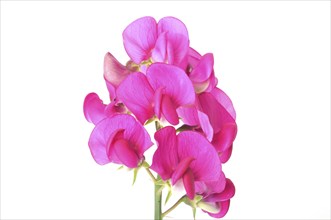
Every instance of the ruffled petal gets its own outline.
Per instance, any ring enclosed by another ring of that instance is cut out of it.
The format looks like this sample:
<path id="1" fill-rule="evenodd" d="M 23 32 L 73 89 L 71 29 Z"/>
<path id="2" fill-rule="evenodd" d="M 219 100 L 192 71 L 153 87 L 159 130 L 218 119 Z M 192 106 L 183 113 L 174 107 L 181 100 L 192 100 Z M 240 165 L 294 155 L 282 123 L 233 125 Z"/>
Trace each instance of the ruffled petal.
<path id="1" fill-rule="evenodd" d="M 212 217 L 217 218 L 223 218 L 227 213 L 229 209 L 230 204 L 230 200 L 226 200 L 228 201 L 220 202 L 217 203 L 220 209 L 220 211 L 219 212 L 215 214 L 211 213 L 207 213 Z"/>
<path id="2" fill-rule="evenodd" d="M 152 52 L 152 58 L 153 62 L 164 62 L 166 61 L 167 49 L 167 32 L 162 32 L 164 33 L 159 34 L 158 38 L 156 42 L 155 47 Z"/>
<path id="3" fill-rule="evenodd" d="M 221 153 L 220 158 L 221 163 L 223 163 L 223 164 L 227 162 L 230 158 L 232 154 L 232 152 L 233 146 L 231 145 L 228 149 Z"/>
<path id="4" fill-rule="evenodd" d="M 195 195 L 195 190 L 194 177 L 192 171 L 189 169 L 188 169 L 183 176 L 183 182 L 186 193 L 189 199 L 193 200 Z"/>
<path id="5" fill-rule="evenodd" d="M 119 86 L 117 90 L 117 94 L 120 101 L 122 101 L 125 105 L 137 118 L 142 124 L 154 115 L 152 104 L 154 95 L 154 91 L 149 84 L 144 74 L 137 72 L 129 75 Z"/>
<path id="6" fill-rule="evenodd" d="M 123 35 L 124 46 L 127 53 L 130 57 L 136 64 L 140 63 L 144 60 L 147 60 L 150 56 L 151 51 L 154 47 L 157 40 L 157 24 L 154 18 L 150 17 L 143 17 L 138 19 L 133 22 L 124 30 Z"/>
<path id="7" fill-rule="evenodd" d="M 105 110 L 106 106 L 96 93 L 89 93 L 85 98 L 83 106 L 84 114 L 86 120 L 94 124 L 96 124 L 105 118 Z"/>
<path id="8" fill-rule="evenodd" d="M 231 100 L 227 95 L 225 92 L 218 88 L 214 88 L 211 92 L 211 93 L 216 99 L 226 110 L 232 117 L 235 121 L 236 117 L 236 113 Z"/>
<path id="9" fill-rule="evenodd" d="M 213 129 L 210 123 L 208 116 L 204 113 L 200 111 L 198 111 L 198 113 L 199 123 L 203 131 L 206 136 L 206 138 L 209 140 L 207 141 L 212 141 L 214 133 Z"/>
<path id="10" fill-rule="evenodd" d="M 178 162 L 177 143 L 176 131 L 173 127 L 169 126 L 168 126 L 161 129 L 155 133 L 155 139 L 157 143 L 158 147 L 154 154 L 151 169 L 158 173 L 164 181 L 165 180 L 170 179 L 172 175 L 174 170 L 177 166 Z"/>
<path id="11" fill-rule="evenodd" d="M 226 182 L 224 190 L 222 192 L 213 194 L 204 199 L 207 202 L 220 202 L 230 200 L 235 194 L 235 187 L 233 183 L 230 179 L 226 179 Z"/>
<path id="12" fill-rule="evenodd" d="M 202 57 L 200 61 L 197 65 L 192 71 L 189 76 L 190 79 L 194 82 L 203 82 L 209 79 L 213 71 L 214 61 L 213 54 L 209 53 L 208 53 L 203 56 Z"/>
<path id="13" fill-rule="evenodd" d="M 198 95 L 199 101 L 201 107 L 203 112 L 207 115 L 215 133 L 218 133 L 224 125 L 226 123 L 230 123 L 234 122 L 234 120 L 229 113 L 216 99 L 211 93 L 207 93 L 205 92 Z"/>
<path id="14" fill-rule="evenodd" d="M 214 135 L 214 139 L 213 139 L 212 143 L 215 147 L 218 152 L 223 152 L 225 151 L 232 145 L 237 133 L 237 127 L 236 123 L 226 123 L 222 125 L 221 131 Z"/>
<path id="15" fill-rule="evenodd" d="M 111 83 L 112 85 L 117 86 L 125 79 L 130 72 L 127 68 L 118 61 L 112 54 L 108 52 L 105 56 L 104 59 L 104 76 L 105 80 Z"/>
<path id="16" fill-rule="evenodd" d="M 179 116 L 185 124 L 192 126 L 200 125 L 198 124 L 200 123 L 199 121 L 198 112 L 195 106 L 187 106 L 185 107 L 179 107 L 177 110 L 177 112 Z"/>
<path id="17" fill-rule="evenodd" d="M 173 186 L 179 179 L 183 177 L 183 176 L 189 168 L 190 164 L 196 159 L 192 157 L 187 157 L 183 159 L 181 159 L 181 160 L 175 169 L 175 170 L 172 176 L 172 182 Z"/>
<path id="18" fill-rule="evenodd" d="M 173 100 L 175 109 L 180 106 L 194 104 L 195 100 L 195 94 L 193 86 L 191 82 L 183 70 L 178 67 L 171 65 L 160 63 L 155 63 L 150 66 L 147 71 L 147 77 L 150 84 L 154 90 L 156 90 L 161 87 L 165 87 L 163 93 L 169 96 Z"/>
<path id="19" fill-rule="evenodd" d="M 178 114 L 177 114 L 175 106 L 171 98 L 167 95 L 163 95 L 162 98 L 162 105 L 161 103 L 162 108 L 162 112 L 165 118 L 169 123 L 173 125 L 177 125 L 179 122 Z"/>
<path id="20" fill-rule="evenodd" d="M 197 132 L 191 131 L 184 131 L 179 133 L 177 138 L 178 140 L 178 153 L 180 160 L 190 157 L 195 158 L 190 167 L 194 175 L 195 181 L 210 181 L 217 180 L 221 172 L 221 164 L 217 153 L 215 149 L 206 138 Z"/>

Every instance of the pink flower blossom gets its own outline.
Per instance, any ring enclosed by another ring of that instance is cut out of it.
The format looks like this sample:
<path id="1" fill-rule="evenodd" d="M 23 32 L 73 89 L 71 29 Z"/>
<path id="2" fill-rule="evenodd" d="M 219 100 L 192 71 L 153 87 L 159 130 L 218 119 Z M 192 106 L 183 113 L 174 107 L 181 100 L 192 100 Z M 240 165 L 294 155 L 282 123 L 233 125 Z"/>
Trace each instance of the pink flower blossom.
<path id="1" fill-rule="evenodd" d="M 145 61 L 158 62 L 164 62 L 182 67 L 186 66 L 187 60 L 187 55 L 189 47 L 189 42 L 188 33 L 185 25 L 179 20 L 173 17 L 164 17 L 157 23 L 153 17 L 142 17 L 133 22 L 124 30 L 123 35 L 124 46 L 131 60 L 137 64 L 139 64 Z"/>
<path id="2" fill-rule="evenodd" d="M 217 84 L 217 79 L 215 76 L 213 68 L 214 64 L 214 59 L 213 54 L 209 53 L 205 54 L 206 55 L 201 56 L 198 52 L 191 48 L 189 48 L 188 59 L 188 66 L 186 70 L 186 71 L 194 86 L 196 93 L 206 92 L 210 92 Z"/>
<path id="3" fill-rule="evenodd" d="M 133 113 L 142 124 L 147 120 L 151 118 L 155 115 L 160 119 L 163 118 L 167 120 L 171 124 L 175 125 L 179 123 L 178 115 L 176 111 L 180 106 L 186 106 L 193 105 L 195 101 L 195 95 L 192 83 L 191 82 L 183 70 L 175 66 L 159 63 L 154 63 L 148 69 L 146 75 L 138 72 L 131 74 L 120 84 L 117 90 L 119 100 L 123 102 L 128 109 Z"/>
<path id="4" fill-rule="evenodd" d="M 180 179 L 182 178 L 187 195 L 191 199 L 193 199 L 195 194 L 195 181 L 213 181 L 218 179 L 221 174 L 221 165 L 217 153 L 211 144 L 199 133 L 191 131 L 185 131 L 176 135 L 176 131 L 173 127 L 169 126 L 160 130 L 155 133 L 155 140 L 157 141 L 158 147 L 153 157 L 153 162 L 151 166 L 151 169 L 158 173 L 164 181 L 171 178 L 173 186 Z"/>
<path id="5" fill-rule="evenodd" d="M 235 120 L 236 114 L 231 101 L 227 95 L 221 90 L 215 87 L 210 93 L 206 92 L 197 95 L 196 104 L 192 107 L 182 107 L 177 110 L 179 115 L 185 123 L 191 126 L 196 126 L 202 130 L 205 134 L 209 141 L 214 145 L 216 149 L 221 155 L 220 155 L 222 163 L 225 163 L 230 158 L 232 150 L 232 144 L 236 136 L 237 130 L 237 126 Z"/>
<path id="6" fill-rule="evenodd" d="M 127 111 L 123 104 L 114 102 L 111 102 L 109 105 L 103 104 L 103 102 L 96 93 L 89 93 L 85 98 L 83 107 L 84 113 L 86 120 L 96 125 L 99 122 L 105 118 L 108 117 L 115 115 L 115 114 L 124 113 Z"/>
<path id="7" fill-rule="evenodd" d="M 211 188 L 211 190 L 215 189 L 216 186 L 218 189 L 218 191 L 207 194 L 203 194 L 204 196 L 201 202 L 198 203 L 198 205 L 203 211 L 208 213 L 211 217 L 217 218 L 221 218 L 225 216 L 227 213 L 229 209 L 230 204 L 230 200 L 235 194 L 235 187 L 231 180 L 226 178 L 224 182 L 224 179 L 219 179 L 218 181 L 212 182 L 207 182 L 206 184 L 207 188 Z M 219 190 L 221 187 L 223 189 Z M 206 207 L 205 209 L 203 208 Z"/>
<path id="8" fill-rule="evenodd" d="M 103 165 L 111 162 L 124 165 L 130 168 L 136 168 L 144 158 L 143 154 L 148 148 L 152 146 L 152 143 L 149 135 L 142 125 L 136 121 L 133 117 L 127 114 L 119 114 L 104 119 L 97 124 L 91 134 L 89 141 L 89 146 L 93 157 L 98 164 Z"/>

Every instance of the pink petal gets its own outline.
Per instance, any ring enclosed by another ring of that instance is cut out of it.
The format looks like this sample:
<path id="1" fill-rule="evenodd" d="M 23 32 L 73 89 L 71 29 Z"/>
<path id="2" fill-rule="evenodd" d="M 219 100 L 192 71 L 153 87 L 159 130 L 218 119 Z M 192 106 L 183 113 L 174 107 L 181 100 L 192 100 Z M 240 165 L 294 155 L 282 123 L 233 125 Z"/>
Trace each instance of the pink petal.
<path id="1" fill-rule="evenodd" d="M 154 112 L 156 116 L 160 119 L 161 117 L 162 110 L 160 109 L 162 109 L 161 105 L 162 103 L 162 99 L 164 87 L 160 87 L 155 91 L 154 96 Z"/>
<path id="2" fill-rule="evenodd" d="M 203 82 L 209 79 L 213 71 L 214 61 L 213 54 L 209 53 L 208 53 L 203 56 L 202 57 L 200 61 L 190 74 L 189 77 L 193 82 Z"/>
<path id="3" fill-rule="evenodd" d="M 175 170 L 172 176 L 172 182 L 173 186 L 180 178 L 182 178 L 185 173 L 189 168 L 190 164 L 196 159 L 192 157 L 187 157 L 183 159 L 181 159 L 181 160 L 175 169 Z"/>
<path id="4" fill-rule="evenodd" d="M 166 32 L 167 34 L 167 47 L 168 63 L 176 65 L 182 67 L 183 65 L 182 61 L 185 60 L 186 56 L 188 55 L 189 45 L 189 41 L 188 32 L 186 27 L 185 24 L 176 18 L 172 17 L 163 17 L 158 23 L 158 29 L 159 37 L 162 33 Z"/>
<path id="5" fill-rule="evenodd" d="M 125 139 L 121 139 L 113 143 L 113 147 L 114 151 L 117 156 L 117 158 L 121 161 L 123 165 L 125 165 L 130 168 L 136 168 L 139 162 L 139 159 L 137 155 L 131 147 L 127 140 L 123 140 Z"/>
<path id="6" fill-rule="evenodd" d="M 228 112 L 216 99 L 211 93 L 207 93 L 205 92 L 198 95 L 199 102 L 203 112 L 207 115 L 215 133 L 218 133 L 221 129 L 222 127 L 225 123 L 234 122 L 234 120 Z"/>
<path id="7" fill-rule="evenodd" d="M 214 133 L 214 131 L 210 123 L 208 116 L 204 113 L 200 111 L 198 111 L 198 113 L 199 123 L 202 129 L 208 140 L 208 141 L 212 141 Z"/>
<path id="8" fill-rule="evenodd" d="M 192 171 L 189 169 L 188 169 L 183 176 L 183 181 L 184 187 L 186 191 L 188 198 L 192 200 L 194 199 L 195 193 L 194 177 Z"/>
<path id="9" fill-rule="evenodd" d="M 117 92 L 118 97 L 125 105 L 137 118 L 142 124 L 154 115 L 152 104 L 153 100 L 153 95 L 154 91 L 149 84 L 145 75 L 141 73 L 137 72 L 129 75 L 118 87 Z"/>
<path id="10" fill-rule="evenodd" d="M 222 125 L 221 131 L 214 135 L 214 138 L 212 143 L 215 147 L 218 152 L 223 152 L 229 148 L 232 145 L 237 133 L 237 127 L 236 123 L 226 123 Z"/>
<path id="11" fill-rule="evenodd" d="M 164 32 L 166 32 L 176 34 L 180 34 L 184 36 L 188 39 L 188 32 L 186 27 L 184 23 L 178 19 L 174 17 L 163 17 L 158 23 L 158 31 L 159 35 Z"/>
<path id="12" fill-rule="evenodd" d="M 177 112 L 179 116 L 185 124 L 192 126 L 195 126 L 200 124 L 198 114 L 198 112 L 195 106 L 188 106 L 184 107 L 179 107 L 177 110 Z"/>
<path id="13" fill-rule="evenodd" d="M 83 106 L 84 112 L 84 113 L 86 120 L 94 124 L 96 124 L 105 118 L 105 110 L 106 106 L 96 93 L 89 93 L 85 98 Z"/>
<path id="14" fill-rule="evenodd" d="M 164 33 L 159 34 L 158 38 L 156 42 L 155 47 L 152 52 L 152 58 L 153 62 L 164 62 L 166 61 L 167 49 L 167 32 L 162 32 Z"/>
<path id="15" fill-rule="evenodd" d="M 165 180 L 169 179 L 172 175 L 174 170 L 177 166 L 178 162 L 177 143 L 176 131 L 172 126 L 168 126 L 161 129 L 155 133 L 155 139 L 157 142 L 158 147 L 153 157 L 153 162 L 151 166 L 151 169 L 158 173 L 161 177 L 164 181 Z"/>
<path id="16" fill-rule="evenodd" d="M 229 209 L 230 204 L 230 200 L 225 201 L 216 203 L 218 204 L 220 208 L 220 212 L 215 214 L 211 213 L 207 213 L 212 217 L 217 218 L 221 218 L 225 216 L 227 213 Z"/>
<path id="17" fill-rule="evenodd" d="M 232 152 L 232 148 L 233 150 L 232 144 L 228 149 L 221 153 L 220 158 L 221 163 L 225 163 L 230 159 Z"/>
<path id="18" fill-rule="evenodd" d="M 195 158 L 190 167 L 194 175 L 195 181 L 210 181 L 217 180 L 221 172 L 221 164 L 217 153 L 215 149 L 206 138 L 197 132 L 191 131 L 184 131 L 179 133 L 177 138 L 178 140 L 178 153 L 180 160 L 189 157 Z"/>
<path id="19" fill-rule="evenodd" d="M 116 87 L 117 86 L 125 79 L 130 72 L 127 68 L 118 61 L 112 54 L 108 52 L 105 56 L 104 59 L 104 76 L 105 80 L 109 82 Z"/>
<path id="20" fill-rule="evenodd" d="M 203 197 L 208 197 L 209 195 L 222 192 L 225 188 L 226 184 L 226 179 L 224 174 L 221 170 L 221 174 L 218 179 L 214 181 L 200 182 L 200 184 L 196 184 L 196 186 L 200 187 L 198 189 L 199 191 L 196 190 L 197 193 L 202 194 L 205 196 Z"/>
<path id="21" fill-rule="evenodd" d="M 211 93 L 216 99 L 226 110 L 232 117 L 235 121 L 236 117 L 236 113 L 231 100 L 224 91 L 223 91 L 218 88 L 214 88 L 211 92 Z"/>
<path id="22" fill-rule="evenodd" d="M 189 48 L 188 57 L 188 62 L 191 67 L 192 68 L 194 69 L 198 64 L 199 63 L 202 56 L 195 50 L 193 48 Z"/>
<path id="23" fill-rule="evenodd" d="M 151 17 L 143 17 L 138 19 L 133 22 L 124 30 L 123 35 L 124 46 L 126 51 L 132 60 L 136 63 L 140 63 L 144 60 L 146 60 L 150 57 L 150 53 L 154 46 L 157 40 L 157 25 L 155 19 Z"/>
<path id="24" fill-rule="evenodd" d="M 204 199 L 204 201 L 209 202 L 220 202 L 230 200 L 235 194 L 235 187 L 233 183 L 230 179 L 226 179 L 226 184 L 224 190 L 222 192 L 213 194 Z"/>
<path id="25" fill-rule="evenodd" d="M 182 61 L 186 58 L 188 53 L 189 43 L 188 38 L 185 37 L 187 36 L 177 34 L 169 33 L 168 32 L 167 56 L 167 60 L 169 64 L 171 64 L 182 67 L 183 66 Z"/>
<path id="26" fill-rule="evenodd" d="M 156 90 L 161 87 L 165 87 L 163 93 L 169 96 L 173 100 L 175 109 L 180 106 L 194 104 L 195 100 L 195 94 L 193 86 L 191 82 L 184 71 L 178 67 L 171 65 L 160 63 L 155 63 L 150 66 L 147 71 L 147 77 L 150 84 L 154 90 Z"/>
<path id="27" fill-rule="evenodd" d="M 175 108 L 173 107 L 175 106 L 171 98 L 167 95 L 163 95 L 162 98 L 162 112 L 165 118 L 169 123 L 173 125 L 177 125 L 179 123 L 179 119 Z"/>

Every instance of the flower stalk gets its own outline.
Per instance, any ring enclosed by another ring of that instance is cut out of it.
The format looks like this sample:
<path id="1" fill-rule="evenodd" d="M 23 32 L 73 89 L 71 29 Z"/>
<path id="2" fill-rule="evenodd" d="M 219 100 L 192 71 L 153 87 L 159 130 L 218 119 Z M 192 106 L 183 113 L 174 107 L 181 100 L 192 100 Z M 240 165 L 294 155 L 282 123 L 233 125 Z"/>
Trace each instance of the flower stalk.
<path id="1" fill-rule="evenodd" d="M 163 187 L 162 185 L 157 183 L 159 179 L 160 180 L 161 179 L 160 176 L 158 176 L 154 186 L 154 219 L 157 220 L 162 220 L 163 216 L 162 215 L 162 191 Z"/>

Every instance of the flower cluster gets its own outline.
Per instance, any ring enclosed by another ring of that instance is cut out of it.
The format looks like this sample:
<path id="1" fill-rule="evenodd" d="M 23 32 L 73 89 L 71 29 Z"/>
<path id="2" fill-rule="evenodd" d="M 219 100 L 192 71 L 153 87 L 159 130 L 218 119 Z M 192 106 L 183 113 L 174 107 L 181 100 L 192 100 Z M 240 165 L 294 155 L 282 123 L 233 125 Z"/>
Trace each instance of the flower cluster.
<path id="1" fill-rule="evenodd" d="M 213 69 L 214 61 L 213 54 L 209 53 L 202 55 L 190 47 L 188 32 L 185 25 L 179 20 L 173 17 L 164 17 L 158 23 L 153 17 L 143 17 L 132 22 L 123 32 L 124 48 L 131 59 L 123 66 L 112 54 L 106 53 L 104 60 L 104 77 L 110 98 L 110 104 L 104 104 L 96 93 L 91 93 L 86 96 L 84 103 L 84 114 L 86 119 L 95 125 L 88 143 L 93 157 L 98 164 L 103 165 L 109 163 L 120 164 L 132 169 L 146 168 L 156 184 L 170 185 L 183 184 L 186 194 L 183 201 L 194 209 L 199 208 L 213 217 L 220 218 L 226 214 L 229 208 L 230 200 L 234 195 L 235 187 L 231 180 L 226 178 L 221 166 L 228 161 L 232 152 L 232 145 L 237 133 L 236 114 L 230 98 L 221 90 L 216 87 L 218 82 Z M 144 154 L 153 144 L 150 136 L 144 126 L 152 122 L 156 122 L 158 128 L 154 135 L 157 148 L 153 156 L 151 167 L 146 163 Z M 157 178 L 148 170 L 152 170 L 157 174 Z"/>

